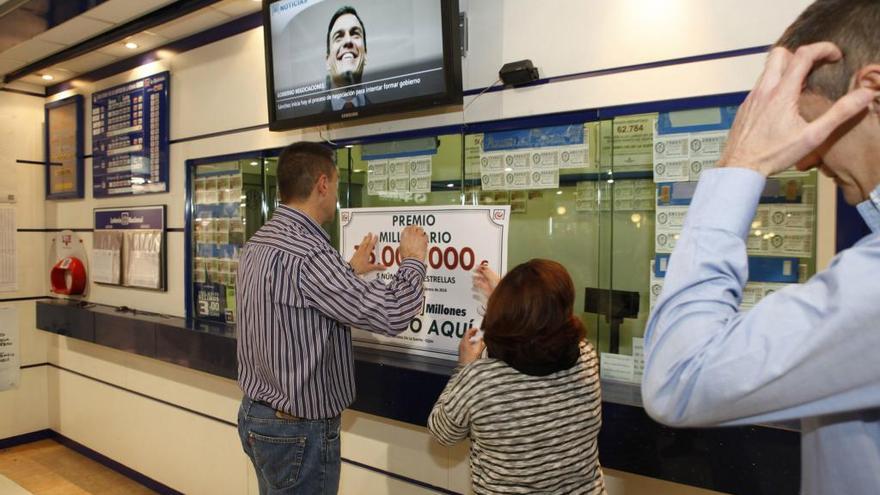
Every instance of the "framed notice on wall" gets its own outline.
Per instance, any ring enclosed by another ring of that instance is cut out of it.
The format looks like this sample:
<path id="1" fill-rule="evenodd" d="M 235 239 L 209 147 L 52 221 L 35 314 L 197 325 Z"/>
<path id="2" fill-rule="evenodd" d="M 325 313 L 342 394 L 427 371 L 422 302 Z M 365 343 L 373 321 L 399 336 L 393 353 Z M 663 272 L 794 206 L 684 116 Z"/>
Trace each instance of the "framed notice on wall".
<path id="1" fill-rule="evenodd" d="M 165 72 L 155 75 L 97 92 L 92 95 L 91 121 L 93 146 L 93 196 L 97 198 L 113 196 L 168 192 L 169 98 L 170 73 Z"/>
<path id="2" fill-rule="evenodd" d="M 166 284 L 165 215 L 165 205 L 114 209 L 106 208 L 93 210 L 95 217 L 92 254 L 92 277 L 94 281 L 100 283 L 159 290 L 165 290 Z"/>
<path id="3" fill-rule="evenodd" d="M 81 95 L 77 95 L 50 103 L 45 106 L 44 151 L 46 166 L 46 199 L 84 198 L 83 151 L 83 99 Z"/>
<path id="4" fill-rule="evenodd" d="M 399 335 L 392 337 L 352 328 L 352 339 L 360 345 L 378 347 L 453 360 L 457 359 L 459 340 L 470 327 L 480 327 L 485 302 L 473 290 L 472 271 L 484 261 L 493 270 L 500 274 L 506 273 L 510 206 L 441 206 L 398 208 L 370 208 L 342 209 L 340 215 L 340 248 L 344 259 L 351 259 L 357 245 L 368 232 L 379 236 L 374 252 L 375 262 L 387 266 L 386 271 L 369 273 L 364 278 L 379 278 L 387 282 L 392 278 L 399 264 L 399 235 L 406 225 L 421 225 L 429 236 L 429 247 L 425 285 L 425 305 L 422 313 L 411 322 L 409 328 Z"/>

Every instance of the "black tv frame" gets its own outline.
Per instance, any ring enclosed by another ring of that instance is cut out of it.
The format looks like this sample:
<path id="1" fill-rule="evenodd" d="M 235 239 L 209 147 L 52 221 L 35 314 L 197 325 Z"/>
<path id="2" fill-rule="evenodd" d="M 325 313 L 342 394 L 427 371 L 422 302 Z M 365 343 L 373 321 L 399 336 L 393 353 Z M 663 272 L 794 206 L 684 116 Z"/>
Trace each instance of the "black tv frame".
<path id="1" fill-rule="evenodd" d="M 441 15 L 443 39 L 443 61 L 446 90 L 445 94 L 436 94 L 383 103 L 373 104 L 355 111 L 341 111 L 323 112 L 318 114 L 282 119 L 277 119 L 276 110 L 272 48 L 272 37 L 270 29 L 270 5 L 278 0 L 263 0 L 262 9 L 265 50 L 267 101 L 269 117 L 269 127 L 271 131 L 281 131 L 332 123 L 347 122 L 368 117 L 415 111 L 449 105 L 461 105 L 463 101 L 461 59 L 461 45 L 459 25 L 459 0 L 435 0 L 441 3 Z"/>

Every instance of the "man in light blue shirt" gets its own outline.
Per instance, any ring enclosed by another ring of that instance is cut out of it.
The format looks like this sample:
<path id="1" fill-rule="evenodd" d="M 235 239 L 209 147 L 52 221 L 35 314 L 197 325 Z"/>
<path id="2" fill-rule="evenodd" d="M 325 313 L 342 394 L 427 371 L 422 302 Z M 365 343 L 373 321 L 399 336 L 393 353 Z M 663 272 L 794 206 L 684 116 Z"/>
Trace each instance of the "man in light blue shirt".
<path id="1" fill-rule="evenodd" d="M 646 411 L 657 420 L 677 427 L 734 424 L 801 419 L 802 440 L 802 491 L 806 494 L 880 494 L 880 246 L 880 34 L 880 0 L 819 0 L 808 8 L 785 33 L 770 54 L 761 77 L 739 111 L 718 169 L 702 173 L 684 228 L 670 261 L 663 290 L 645 333 L 646 362 L 642 391 Z M 855 204 L 873 232 L 854 246 L 838 254 L 827 268 L 805 283 L 777 291 L 746 312 L 738 309 L 747 275 L 746 239 L 766 177 L 794 166 L 801 170 L 817 167 L 837 183 L 849 203 Z"/>

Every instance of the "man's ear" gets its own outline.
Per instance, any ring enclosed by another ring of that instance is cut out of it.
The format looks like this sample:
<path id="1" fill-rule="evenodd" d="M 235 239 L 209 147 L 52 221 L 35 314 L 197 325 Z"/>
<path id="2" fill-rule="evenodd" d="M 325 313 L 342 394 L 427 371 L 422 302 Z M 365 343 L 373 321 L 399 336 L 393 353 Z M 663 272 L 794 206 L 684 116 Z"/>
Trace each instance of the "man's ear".
<path id="1" fill-rule="evenodd" d="M 316 182 L 315 188 L 319 195 L 325 195 L 329 189 L 329 179 L 326 174 L 320 174 Z"/>
<path id="2" fill-rule="evenodd" d="M 868 64 L 857 71 L 854 75 L 853 89 L 860 88 L 866 88 L 878 93 L 880 93 L 880 64 Z M 880 114 L 880 94 L 874 100 L 869 107 L 871 113 Z"/>

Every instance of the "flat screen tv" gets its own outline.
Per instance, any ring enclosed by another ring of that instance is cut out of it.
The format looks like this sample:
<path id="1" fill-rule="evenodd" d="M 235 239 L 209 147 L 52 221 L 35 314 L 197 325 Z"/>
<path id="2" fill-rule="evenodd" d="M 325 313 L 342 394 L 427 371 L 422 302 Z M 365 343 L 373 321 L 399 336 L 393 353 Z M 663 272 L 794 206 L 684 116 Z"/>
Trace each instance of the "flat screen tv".
<path id="1" fill-rule="evenodd" d="M 270 130 L 281 130 L 438 106 L 460 104 L 462 100 L 460 52 L 458 26 L 458 0 L 264 0 L 263 12 Z"/>

